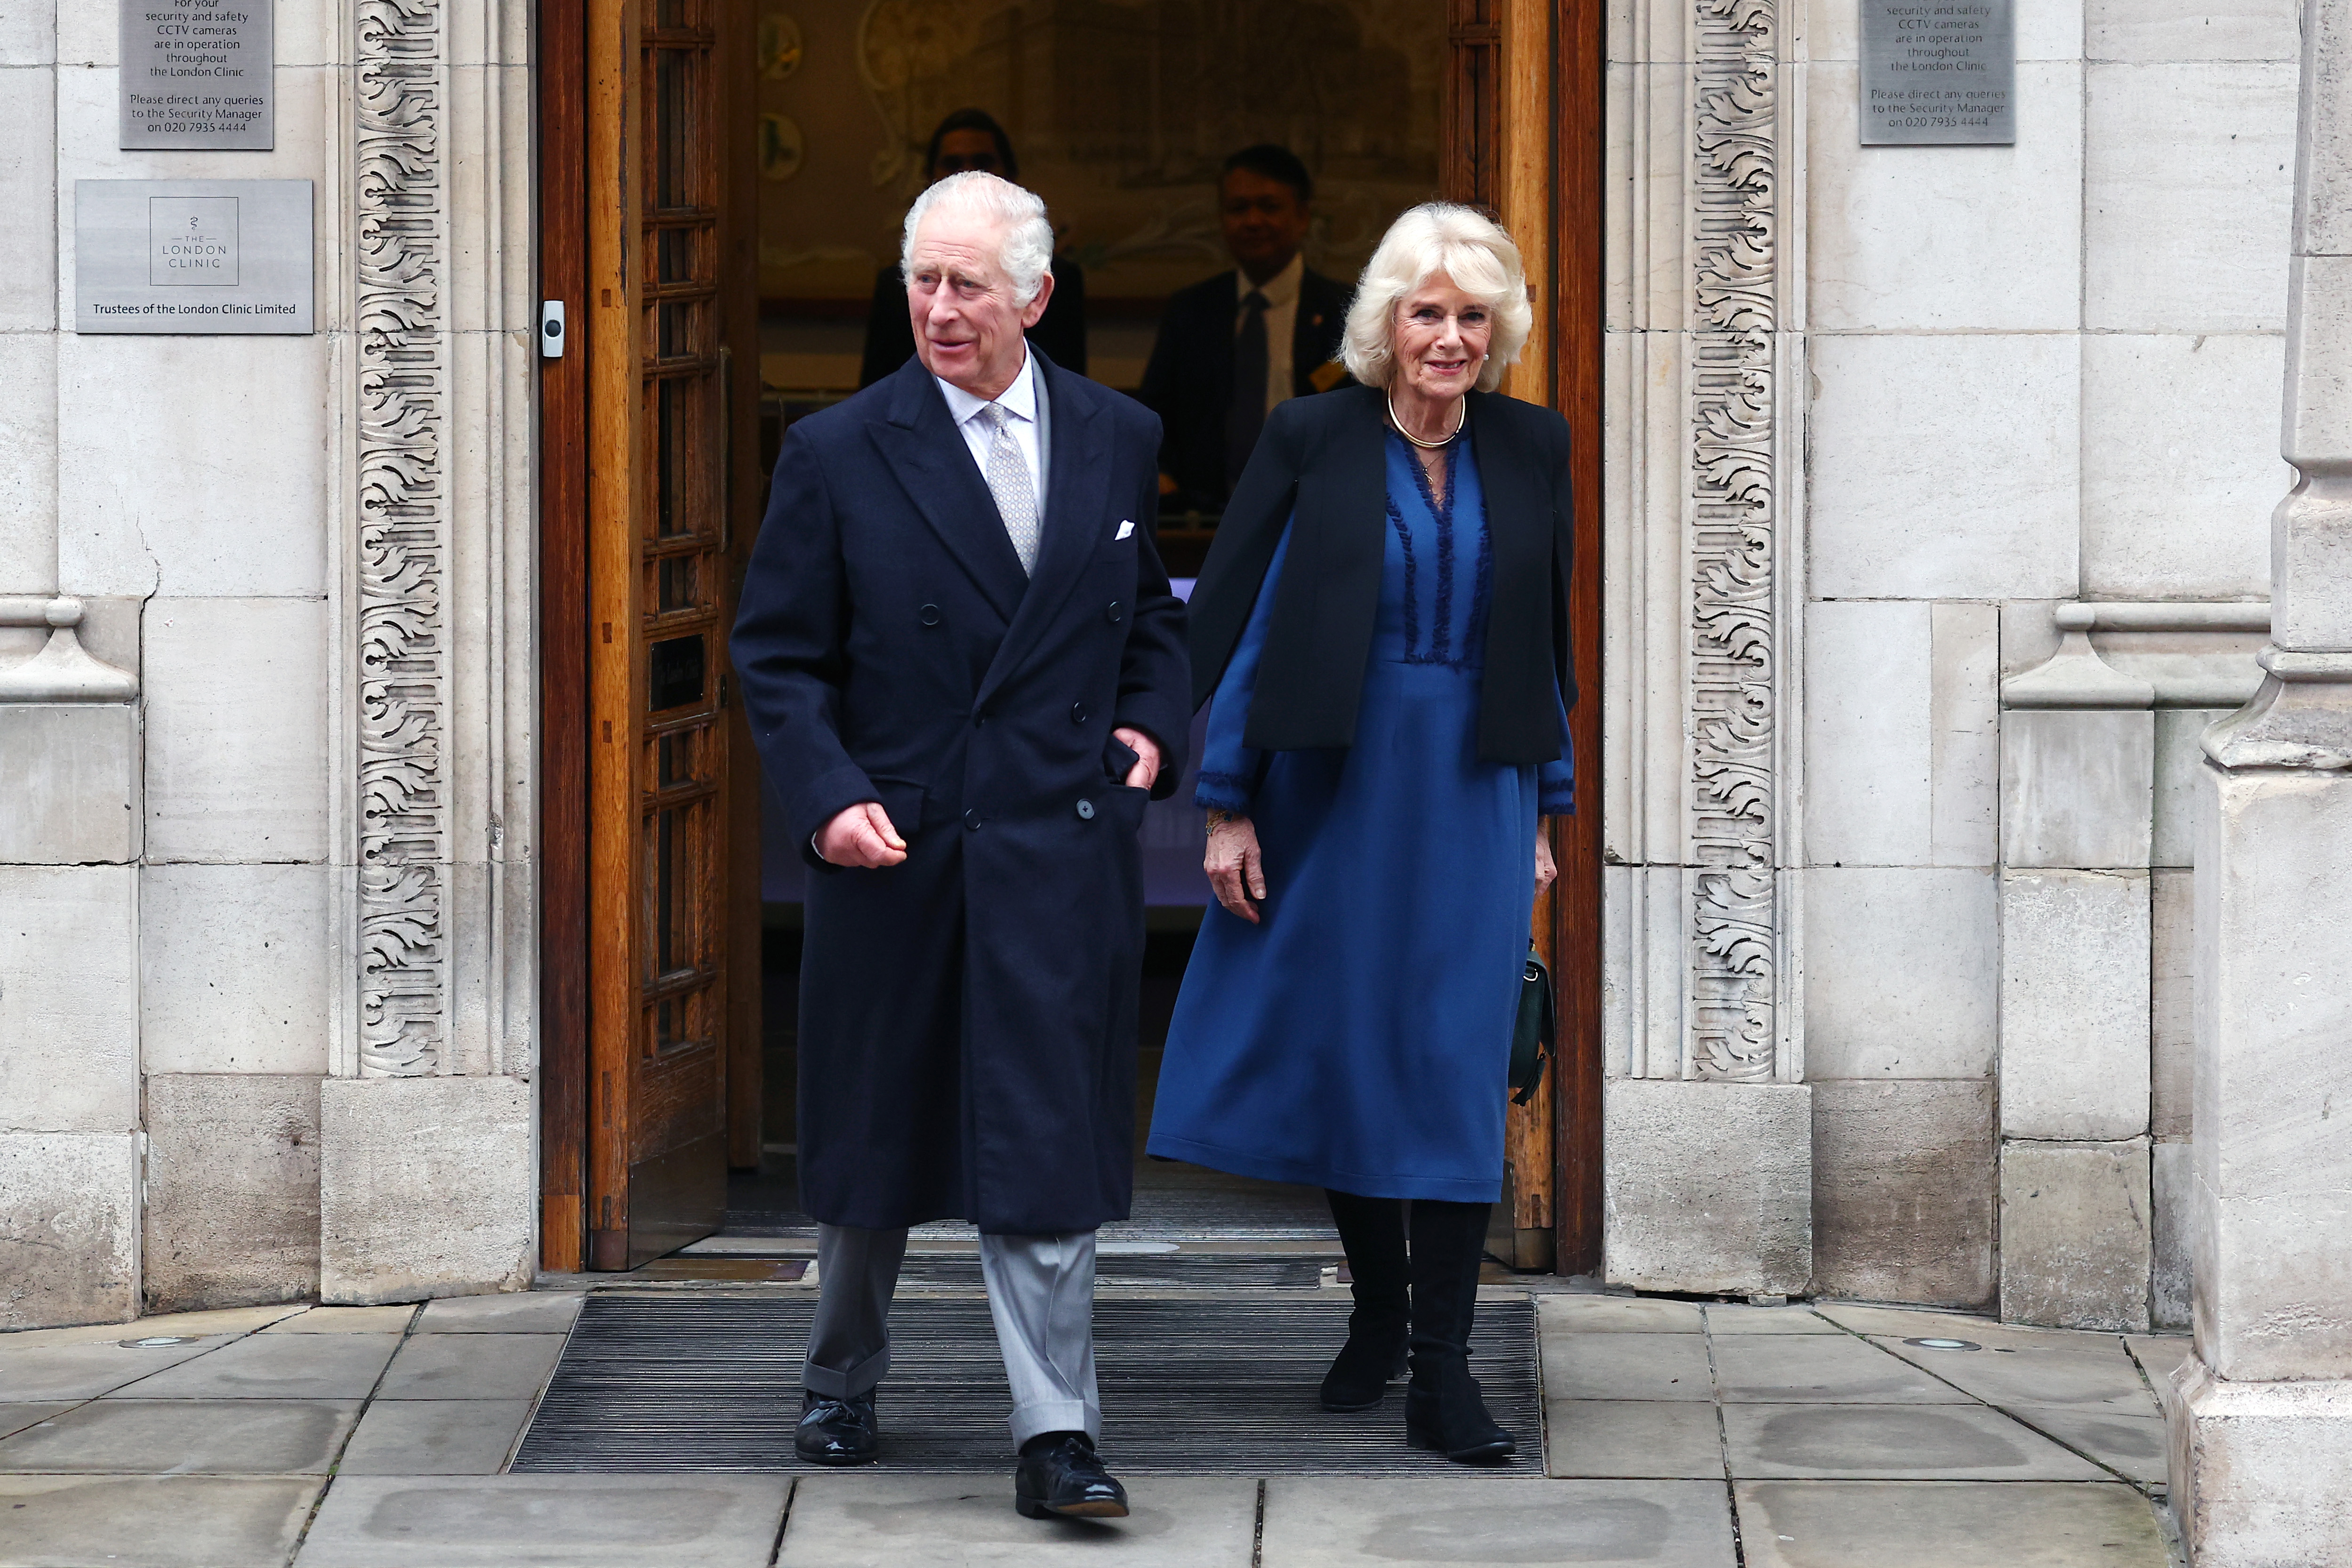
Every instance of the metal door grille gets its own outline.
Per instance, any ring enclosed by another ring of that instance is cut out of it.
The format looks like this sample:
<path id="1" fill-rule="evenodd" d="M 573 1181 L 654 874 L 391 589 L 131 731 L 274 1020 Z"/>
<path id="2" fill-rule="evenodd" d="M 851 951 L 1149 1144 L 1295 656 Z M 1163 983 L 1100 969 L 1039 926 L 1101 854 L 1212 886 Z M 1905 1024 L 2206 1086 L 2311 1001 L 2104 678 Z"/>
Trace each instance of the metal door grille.
<path id="1" fill-rule="evenodd" d="M 1521 1477 L 1543 1475 L 1535 1313 L 1525 1299 L 1480 1304 L 1472 1363 L 1495 1416 L 1519 1437 L 1520 1455 L 1502 1467 L 1461 1467 L 1404 1447 L 1402 1384 L 1372 1411 L 1341 1416 L 1319 1409 L 1317 1385 L 1346 1333 L 1346 1300 L 1208 1300 L 1103 1297 L 1095 1305 L 1105 1456 L 1119 1474 L 1431 1474 Z M 806 1469 L 791 1453 L 803 1347 L 814 1300 L 803 1294 L 731 1298 L 602 1294 L 590 1297 L 512 1468 L 517 1472 L 791 1471 Z M 887 1470 L 1009 1473 L 1012 1460 L 1005 1421 L 1010 1399 L 985 1300 L 974 1297 L 900 1299 L 892 1310 L 893 1367 L 879 1397 Z"/>

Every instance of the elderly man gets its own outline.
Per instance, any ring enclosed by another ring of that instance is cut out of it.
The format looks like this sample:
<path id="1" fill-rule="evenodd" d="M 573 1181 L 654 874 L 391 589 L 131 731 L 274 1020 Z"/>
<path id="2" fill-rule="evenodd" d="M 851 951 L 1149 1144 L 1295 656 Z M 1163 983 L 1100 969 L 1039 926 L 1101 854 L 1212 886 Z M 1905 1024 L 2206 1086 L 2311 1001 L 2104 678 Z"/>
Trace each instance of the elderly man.
<path id="1" fill-rule="evenodd" d="M 860 1464 L 878 1454 L 876 1390 L 889 1361 L 886 1321 L 908 1226 L 954 1216 L 977 1222 L 983 1275 L 1013 1393 L 1017 1507 L 1024 1515 L 1124 1516 L 1125 1492 L 1101 1463 L 1091 1326 L 1096 1227 L 1127 1214 L 1131 1193 L 1138 985 L 1143 931 L 1138 832 L 1149 797 L 1173 788 L 1189 728 L 1183 618 L 1153 545 L 1158 422 L 1142 407 L 1055 365 L 1024 342 L 1052 294 L 1051 233 L 1039 198 L 992 174 L 964 172 L 929 187 L 907 216 L 902 254 L 917 357 L 880 384 L 793 426 L 784 440 L 731 644 L 754 737 L 811 864 L 802 993 L 799 1157 L 803 1207 L 819 1220 L 820 1298 L 806 1359 L 796 1452 L 817 1464 Z"/>

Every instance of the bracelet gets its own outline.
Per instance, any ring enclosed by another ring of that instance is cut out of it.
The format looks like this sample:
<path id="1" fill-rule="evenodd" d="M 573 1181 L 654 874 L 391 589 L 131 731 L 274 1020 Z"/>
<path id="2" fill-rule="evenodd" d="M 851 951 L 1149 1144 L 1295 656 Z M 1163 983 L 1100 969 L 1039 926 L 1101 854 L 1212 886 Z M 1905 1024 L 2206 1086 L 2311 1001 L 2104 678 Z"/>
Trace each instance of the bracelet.
<path id="1" fill-rule="evenodd" d="M 1248 820 L 1246 815 L 1218 807 L 1205 808 L 1204 816 L 1206 832 L 1213 833 L 1219 826 L 1230 823 Z"/>

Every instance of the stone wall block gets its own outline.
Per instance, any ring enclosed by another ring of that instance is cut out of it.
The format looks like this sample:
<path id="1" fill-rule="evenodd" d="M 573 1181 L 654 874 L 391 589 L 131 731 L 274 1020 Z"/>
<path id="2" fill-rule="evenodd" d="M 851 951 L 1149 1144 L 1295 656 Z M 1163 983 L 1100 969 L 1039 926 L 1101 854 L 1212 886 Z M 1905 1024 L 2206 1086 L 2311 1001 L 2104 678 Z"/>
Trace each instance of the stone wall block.
<path id="1" fill-rule="evenodd" d="M 2206 729 L 2227 714 L 2224 710 L 2200 709 L 2158 709 L 2156 714 L 2155 774 L 2150 862 L 2152 867 L 2185 869 L 2191 865 L 2200 775 L 2205 759 L 2200 740 Z"/>
<path id="2" fill-rule="evenodd" d="M 2276 331 L 2284 324 L 2292 199 L 2296 75 L 2290 63 L 2244 62 L 2090 66 L 2085 73 L 2084 326 L 2095 330 L 2199 333 Z"/>
<path id="3" fill-rule="evenodd" d="M 1930 864 L 1933 815 L 1930 605 L 1915 601 L 1817 602 L 1807 606 L 1804 632 L 1805 841 L 1809 858 L 1817 865 L 1907 866 Z"/>
<path id="4" fill-rule="evenodd" d="M 2150 911 L 2147 874 L 2015 870 L 2003 874 L 2000 1003 L 2000 1125 L 2004 1138 L 2079 1142 L 2124 1140 L 2147 1133 L 2149 1115 Z"/>
<path id="5" fill-rule="evenodd" d="M 326 604 L 318 599 L 158 599 L 151 603 L 146 617 L 147 851 L 151 859 L 228 862 L 317 861 L 326 858 Z"/>
<path id="6" fill-rule="evenodd" d="M 2088 0 L 2085 8 L 2086 52 L 2092 58 L 2105 60 L 2294 60 L 2299 48 L 2298 0 Z"/>
<path id="7" fill-rule="evenodd" d="M 1999 933 L 1996 876 L 1988 868 L 1814 867 L 1804 873 L 1802 886 L 1806 943 L 1805 1032 L 1808 1074 L 1815 1079 L 1967 1079 L 1990 1076 L 1998 1046 Z"/>
<path id="8" fill-rule="evenodd" d="M 2072 598 L 2079 588 L 2081 381 L 2079 341 L 2073 333 L 1823 336 L 1809 345 L 1815 393 L 1810 412 L 1809 592 L 1822 598 Z"/>
<path id="9" fill-rule="evenodd" d="M 321 1298 L 336 1304 L 368 1304 L 527 1289 L 534 1276 L 536 1181 L 533 1095 L 529 1082 L 509 1077 L 329 1079 L 321 1085 Z"/>
<path id="10" fill-rule="evenodd" d="M 146 1071 L 151 1074 L 244 1073 L 321 1076 L 327 1069 L 331 987 L 331 868 L 316 864 L 215 865 L 188 863 L 148 866 L 142 869 L 141 1013 Z"/>
<path id="11" fill-rule="evenodd" d="M 2155 1142 L 2150 1151 L 2151 1274 L 2149 1294 L 2149 1322 L 2155 1331 L 2187 1331 L 2192 1325 L 2194 1183 L 2193 1150 L 2187 1142 Z"/>
<path id="12" fill-rule="evenodd" d="M 320 1080 L 316 1076 L 243 1075 L 152 1075 L 145 1085 L 149 1137 L 143 1281 L 147 1311 L 164 1312 L 308 1300 L 317 1295 L 320 1268 L 319 1158 Z"/>
<path id="13" fill-rule="evenodd" d="M 13 219 L 0 227 L 0 331 L 52 331 L 56 324 L 56 229 L 40 218 L 56 208 L 55 70 L 48 68 L 0 68 L 0 201 Z M 13 30 L 18 9 L 11 5 L 5 20 L 0 20 L 0 37 Z"/>
<path id="14" fill-rule="evenodd" d="M 1616 1079 L 1604 1085 L 1604 1267 L 1609 1281 L 1643 1289 L 1707 1293 L 1800 1293 L 1811 1270 L 1811 1088 L 1803 1085 L 1738 1085 L 1676 1080 Z"/>
<path id="15" fill-rule="evenodd" d="M 0 866 L 0 1131 L 131 1133 L 139 1126 L 134 868 L 103 866 Z"/>
<path id="16" fill-rule="evenodd" d="M 57 60 L 57 0 L 32 0 L 26 4 L 10 6 L 0 12 L 0 68 L 20 68 L 51 65 Z"/>
<path id="17" fill-rule="evenodd" d="M 2194 968 L 2192 874 L 2181 869 L 2151 872 L 2150 1072 L 2150 1134 L 2160 1140 L 2188 1141 L 2193 1131 Z"/>
<path id="18" fill-rule="evenodd" d="M 140 715 L 135 704 L 0 704 L 0 863 L 87 864 L 136 860 L 142 837 Z"/>
<path id="19" fill-rule="evenodd" d="M 1996 1177 L 1993 1084 L 1987 1079 L 1962 1080 L 1816 1081 L 1813 1089 L 1815 1274 L 1811 1290 L 1825 1296 L 1969 1308 L 1989 1306 L 1994 1294 L 1993 1252 Z"/>
<path id="20" fill-rule="evenodd" d="M 125 1131 L 100 1133 L 0 1133 L 0 1244 L 6 1244 L 0 1273 L 0 1330 L 127 1321 L 139 1313 L 138 1247 L 138 1133 Z"/>
<path id="21" fill-rule="evenodd" d="M 0 595 L 48 595 L 57 589 L 57 338 L 47 331 L 0 332 Z M 0 634 L 18 644 L 3 656 L 10 662 L 38 651 L 41 634 L 30 628 Z"/>
<path id="22" fill-rule="evenodd" d="M 2139 1139 L 2116 1142 L 2074 1144 L 2009 1142 L 2003 1146 L 2000 1169 L 2000 1305 L 2003 1321 L 2111 1331 L 2147 1331 L 2150 1319 L 2151 1221 L 2148 1142 Z"/>
<path id="23" fill-rule="evenodd" d="M 2004 866 L 2098 868 L 2147 867 L 2149 859 L 2153 805 L 2155 721 L 2150 710 L 2011 710 L 2001 715 L 2001 861 Z"/>
<path id="24" fill-rule="evenodd" d="M 2208 763 L 2194 876 L 2198 1044 L 2193 1089 L 2198 1215 L 2195 1289 L 2198 1354 L 2217 1375 L 2235 1382 L 2352 1377 L 2352 1193 L 2343 1177 L 2352 1167 L 2352 1090 L 2346 1087 L 2344 1050 L 2352 1027 L 2352 921 L 2346 921 L 2344 889 L 2352 886 L 2352 791 L 2338 775 L 2307 770 L 2230 773 Z"/>
<path id="25" fill-rule="evenodd" d="M 1689 967 L 1685 953 L 1685 875 L 1682 868 L 1608 866 L 1602 872 L 1602 954 L 1604 1074 L 1608 1078 L 1675 1078 L 1681 1073 L 1679 1043 Z"/>
<path id="26" fill-rule="evenodd" d="M 2193 1564 L 2200 1568 L 2340 1568 L 2352 1562 L 2352 1382 L 2321 1380 L 2250 1384 L 2225 1381 L 2193 1356 L 2184 1359 L 2165 1398 L 2170 1445 L 2170 1507 Z"/>

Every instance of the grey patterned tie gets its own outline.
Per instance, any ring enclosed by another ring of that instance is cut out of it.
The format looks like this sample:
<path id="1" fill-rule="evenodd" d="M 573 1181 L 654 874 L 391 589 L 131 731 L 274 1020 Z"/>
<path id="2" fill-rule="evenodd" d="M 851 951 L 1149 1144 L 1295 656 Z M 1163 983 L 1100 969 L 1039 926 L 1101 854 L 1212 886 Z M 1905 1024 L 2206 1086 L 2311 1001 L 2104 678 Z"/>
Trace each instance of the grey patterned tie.
<path id="1" fill-rule="evenodd" d="M 1038 510 L 1028 466 L 1010 429 L 1011 415 L 1001 405 L 990 403 L 974 416 L 985 422 L 992 432 L 983 473 L 1009 537 L 1025 574 L 1033 574 L 1039 549 L 1040 534 Z"/>

